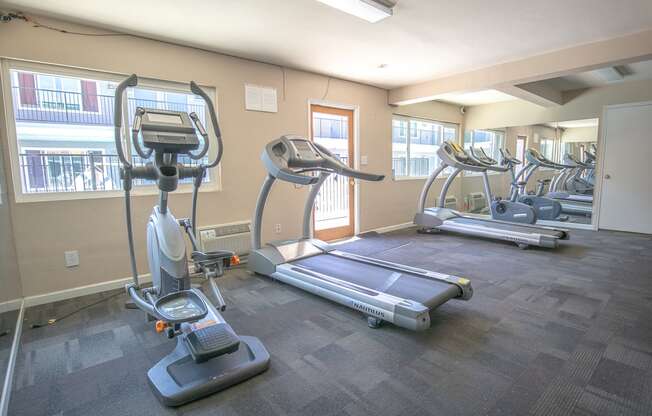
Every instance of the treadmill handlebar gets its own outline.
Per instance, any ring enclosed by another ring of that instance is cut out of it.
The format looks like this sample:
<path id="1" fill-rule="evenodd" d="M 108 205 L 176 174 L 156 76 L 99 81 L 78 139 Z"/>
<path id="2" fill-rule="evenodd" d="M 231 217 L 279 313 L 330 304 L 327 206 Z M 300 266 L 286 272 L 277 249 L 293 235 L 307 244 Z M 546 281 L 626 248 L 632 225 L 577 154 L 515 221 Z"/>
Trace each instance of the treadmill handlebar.
<path id="1" fill-rule="evenodd" d="M 319 177 L 310 174 L 316 172 L 331 174 L 335 174 L 367 181 L 382 181 L 385 176 L 360 171 L 349 167 L 323 146 L 308 140 L 300 136 L 286 135 L 267 144 L 262 153 L 261 158 L 268 172 L 273 177 L 288 182 L 303 185 L 317 184 Z"/>
<path id="2" fill-rule="evenodd" d="M 523 162 L 512 155 L 511 154 L 508 149 L 504 148 L 505 149 L 501 148 L 502 149 L 499 149 L 501 155 L 502 161 L 501 159 L 501 164 L 506 165 L 519 165 Z"/>
<path id="3" fill-rule="evenodd" d="M 527 161 L 536 165 L 551 168 L 560 170 L 562 169 L 573 168 L 574 166 L 564 164 L 556 163 L 542 155 L 538 150 L 532 148 L 528 148 L 526 152 L 526 157 Z"/>
<path id="4" fill-rule="evenodd" d="M 482 148 L 478 148 L 481 150 L 476 150 L 472 147 L 469 148 L 468 156 L 475 162 L 487 168 L 487 170 L 499 172 L 506 172 L 511 169 L 507 166 L 500 166 L 497 161 L 487 155 Z"/>

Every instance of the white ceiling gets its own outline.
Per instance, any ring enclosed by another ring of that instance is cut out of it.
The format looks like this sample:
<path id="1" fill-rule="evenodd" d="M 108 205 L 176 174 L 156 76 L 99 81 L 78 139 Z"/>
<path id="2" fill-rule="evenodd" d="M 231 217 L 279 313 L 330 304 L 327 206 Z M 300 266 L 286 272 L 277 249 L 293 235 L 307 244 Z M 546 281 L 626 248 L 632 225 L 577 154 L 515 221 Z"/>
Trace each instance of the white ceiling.
<path id="1" fill-rule="evenodd" d="M 558 0 L 536 1 L 508 0 L 398 0 L 393 16 L 374 25 L 313 0 L 197 0 L 173 1 L 149 0 L 0 0 L 0 4 L 15 10 L 55 16 L 65 19 L 219 51 L 234 55 L 316 72 L 385 87 L 401 86 L 441 76 L 475 69 L 571 46 L 614 37 L 652 28 L 652 0 Z"/>
<path id="2" fill-rule="evenodd" d="M 610 84 L 604 77 L 600 75 L 600 71 L 590 71 L 547 80 L 544 82 L 551 87 L 558 90 L 563 91 L 604 86 Z M 624 75 L 624 79 L 616 82 L 624 82 L 640 80 L 647 80 L 652 79 L 652 60 L 635 63 L 616 67 Z"/>
<path id="3" fill-rule="evenodd" d="M 512 96 L 496 90 L 489 89 L 475 92 L 463 93 L 452 93 L 442 94 L 435 97 L 435 100 L 459 105 L 470 106 L 494 103 L 515 100 L 516 98 Z"/>

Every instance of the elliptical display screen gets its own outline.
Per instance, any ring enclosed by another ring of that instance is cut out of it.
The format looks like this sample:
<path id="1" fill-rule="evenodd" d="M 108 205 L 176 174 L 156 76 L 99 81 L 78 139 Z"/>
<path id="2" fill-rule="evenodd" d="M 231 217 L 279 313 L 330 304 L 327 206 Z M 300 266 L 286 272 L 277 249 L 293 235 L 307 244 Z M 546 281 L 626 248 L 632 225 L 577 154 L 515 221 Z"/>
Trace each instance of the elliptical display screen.
<path id="1" fill-rule="evenodd" d="M 147 115 L 151 122 L 160 123 L 166 123 L 179 125 L 183 125 L 183 120 L 179 115 L 173 114 L 165 114 L 153 112 L 148 112 Z"/>

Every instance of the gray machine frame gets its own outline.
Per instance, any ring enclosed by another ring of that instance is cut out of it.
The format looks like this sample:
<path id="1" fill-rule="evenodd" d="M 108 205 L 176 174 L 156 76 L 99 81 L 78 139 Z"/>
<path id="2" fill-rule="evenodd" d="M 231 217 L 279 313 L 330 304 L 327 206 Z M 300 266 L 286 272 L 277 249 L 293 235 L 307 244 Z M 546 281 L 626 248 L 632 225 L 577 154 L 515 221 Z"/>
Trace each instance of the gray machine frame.
<path id="1" fill-rule="evenodd" d="M 567 169 L 572 169 L 576 166 L 557 163 L 548 159 L 535 149 L 529 148 L 526 152 L 526 159 L 527 163 L 519 172 L 516 177 L 516 182 L 522 177 L 521 185 L 520 189 L 513 190 L 514 192 L 523 193 L 525 185 L 537 169 L 541 167 L 545 167 L 557 170 L 563 171 Z M 565 192 L 554 192 L 560 179 L 559 174 L 553 181 L 550 186 L 551 191 L 544 195 L 538 195 L 548 197 L 557 200 L 561 204 L 562 212 L 566 214 L 592 216 L 592 201 L 588 200 L 578 200 L 571 195 Z M 542 194 L 541 189 L 538 193 Z"/>
<path id="2" fill-rule="evenodd" d="M 141 158 L 149 161 L 143 166 L 134 166 L 126 156 L 122 145 L 122 103 L 124 91 L 129 87 L 137 87 L 138 79 L 135 73 L 119 84 L 115 91 L 114 139 L 121 164 L 121 174 L 125 196 L 125 216 L 133 281 L 125 286 L 134 306 L 145 312 L 148 320 L 158 319 L 168 338 L 177 338 L 176 348 L 147 371 L 149 384 L 164 405 L 178 406 L 230 387 L 265 371 L 269 367 L 270 355 L 258 338 L 237 335 L 208 298 L 201 290 L 192 287 L 184 236 L 181 229 L 185 228 L 193 247 L 192 258 L 196 273 L 207 279 L 221 311 L 226 306 L 215 281 L 231 263 L 233 253 L 225 251 L 200 252 L 195 237 L 195 225 L 198 191 L 207 170 L 218 165 L 222 156 L 222 141 L 218 122 L 211 99 L 195 82 L 190 83 L 191 92 L 202 97 L 208 109 L 218 148 L 215 157 L 211 162 L 194 166 L 178 162 L 178 154 L 186 155 L 194 160 L 200 160 L 207 154 L 211 139 L 196 114 L 138 107 L 131 132 L 130 143 Z M 159 190 L 159 202 L 153 209 L 147 225 L 147 251 L 153 286 L 143 288 L 140 284 L 133 237 L 130 193 L 133 185 L 133 179 L 146 179 L 155 181 Z M 193 178 L 192 219 L 177 220 L 170 211 L 168 204 L 169 193 L 177 189 L 178 181 L 185 178 Z M 203 147 L 197 152 L 192 152 L 200 146 L 197 131 L 203 138 Z"/>
<path id="3" fill-rule="evenodd" d="M 375 181 L 382 180 L 384 176 L 363 173 L 349 168 L 341 163 L 327 149 L 302 137 L 288 135 L 269 143 L 261 155 L 268 172 L 259 194 L 253 218 L 252 251 L 248 260 L 249 271 L 265 275 L 361 312 L 367 316 L 369 327 L 377 327 L 384 321 L 412 330 L 423 330 L 430 327 L 430 312 L 451 298 L 470 299 L 473 293 L 470 281 L 464 278 L 345 252 L 332 245 L 311 236 L 311 224 L 314 202 L 324 182 L 330 174 L 337 174 L 358 179 Z M 398 276 L 407 275 L 428 281 L 447 284 L 447 289 L 440 292 L 428 306 L 409 298 L 401 297 L 338 277 L 316 271 L 296 263 L 300 260 L 320 256 L 334 256 L 336 261 L 353 262 L 365 273 L 372 275 L 380 269 L 395 272 Z M 263 247 L 261 235 L 264 209 L 271 189 L 277 179 L 301 185 L 311 185 L 310 191 L 305 202 L 301 237 L 295 240 L 270 242 Z M 274 157 L 274 146 L 289 146 L 293 140 L 310 143 L 319 158 L 323 158 L 325 164 L 314 167 L 289 166 L 286 159 Z M 318 176 L 304 175 L 311 172 L 319 172 Z"/>
<path id="4" fill-rule="evenodd" d="M 446 195 L 454 179 L 463 171 L 482 172 L 486 171 L 486 167 L 473 161 L 462 147 L 446 140 L 439 148 L 437 152 L 441 162 L 438 168 L 433 171 L 425 182 L 419 197 L 417 209 L 413 222 L 421 227 L 421 232 L 448 231 L 472 236 L 512 242 L 520 248 L 531 246 L 554 248 L 558 246 L 558 239 L 569 239 L 568 230 L 529 224 L 522 224 L 496 220 L 487 216 L 466 214 L 445 207 L 445 201 Z M 443 185 L 435 207 L 426 207 L 429 191 L 438 176 L 448 167 L 453 168 L 453 172 L 447 177 Z M 486 194 L 490 194 L 486 188 L 488 181 L 484 181 Z"/>

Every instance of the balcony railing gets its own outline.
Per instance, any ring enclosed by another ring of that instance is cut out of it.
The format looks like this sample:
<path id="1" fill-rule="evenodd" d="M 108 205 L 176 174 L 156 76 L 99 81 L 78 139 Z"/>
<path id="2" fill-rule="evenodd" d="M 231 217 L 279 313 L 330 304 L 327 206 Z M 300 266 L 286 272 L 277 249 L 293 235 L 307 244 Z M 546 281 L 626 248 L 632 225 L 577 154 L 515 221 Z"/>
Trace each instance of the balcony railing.
<path id="1" fill-rule="evenodd" d="M 349 214 L 349 193 L 348 178 L 343 176 L 331 174 L 323 184 L 317 197 L 315 203 L 315 221 L 326 221 L 346 218 Z M 342 162 L 347 163 L 348 157 L 338 157 Z"/>
<path id="2" fill-rule="evenodd" d="M 114 154 L 95 154 L 91 153 L 81 154 L 46 153 L 24 153 L 19 155 L 23 193 L 79 192 L 100 191 L 113 191 L 122 189 L 122 182 L 120 178 L 120 164 L 118 156 Z M 180 157 L 178 162 L 195 166 L 199 163 L 187 157 Z M 138 157 L 132 157 L 133 166 L 141 166 L 148 162 Z M 148 185 L 154 183 L 151 181 L 138 179 L 133 181 L 136 186 Z M 179 183 L 191 183 L 191 179 L 184 179 Z M 204 181 L 210 181 L 209 176 Z"/>
<path id="3" fill-rule="evenodd" d="M 96 125 L 106 126 L 113 125 L 114 103 L 114 96 L 110 95 L 91 94 L 14 86 L 12 90 L 15 117 L 16 121 L 67 124 Z M 189 104 L 166 101 L 149 100 L 134 98 L 128 98 L 128 114 L 133 115 L 137 106 L 177 111 L 196 112 L 205 126 L 205 106 L 201 104 Z"/>

